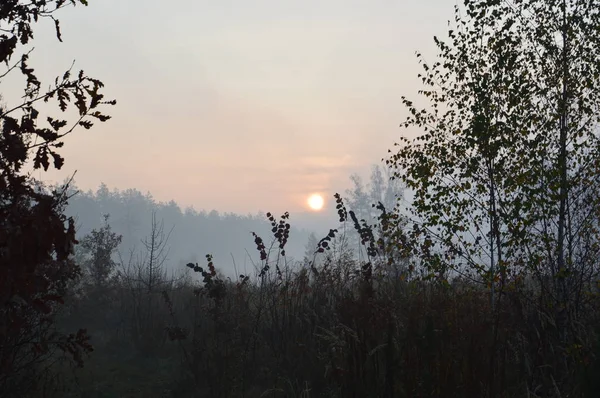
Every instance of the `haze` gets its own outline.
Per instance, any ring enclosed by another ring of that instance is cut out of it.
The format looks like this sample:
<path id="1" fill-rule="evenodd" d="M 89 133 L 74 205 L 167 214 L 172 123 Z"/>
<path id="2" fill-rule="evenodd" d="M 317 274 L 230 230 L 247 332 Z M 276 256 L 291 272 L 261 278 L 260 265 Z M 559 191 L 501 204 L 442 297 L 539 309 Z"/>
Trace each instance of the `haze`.
<path id="1" fill-rule="evenodd" d="M 258 232 L 269 241 L 271 228 L 262 213 L 271 212 L 278 216 L 288 210 L 293 229 L 287 249 L 289 257 L 300 260 L 314 252 L 310 231 L 320 238 L 338 223 L 332 195 L 352 187 L 351 175 L 358 174 L 368 183 L 372 165 L 379 164 L 401 134 L 412 134 L 397 127 L 406 117 L 400 96 L 405 95 L 417 100 L 419 66 L 414 52 L 419 51 L 432 60 L 435 54 L 433 35 L 444 36 L 455 2 L 450 0 L 406 1 L 221 1 L 179 1 L 106 0 L 90 2 L 90 6 L 67 7 L 59 12 L 63 43 L 57 41 L 53 22 L 46 19 L 35 25 L 35 49 L 30 59 L 44 87 L 75 61 L 74 71 L 82 70 L 105 83 L 104 94 L 118 105 L 105 109 L 113 118 L 88 130 L 80 129 L 66 139 L 60 153 L 67 159 L 61 171 L 35 172 L 34 177 L 52 183 L 62 183 L 76 172 L 75 186 L 84 193 L 70 200 L 67 214 L 76 217 L 80 238 L 103 225 L 104 214 L 110 214 L 110 224 L 123 238 L 120 254 L 139 249 L 139 243 L 151 230 L 151 209 L 170 232 L 168 269 L 182 270 L 181 262 L 202 260 L 205 254 L 212 254 L 223 273 L 234 276 L 235 264 L 244 269 L 256 253 L 251 232 Z M 16 72 L 1 80 L 4 101 L 20 101 L 24 81 Z M 325 199 L 322 211 L 309 209 L 308 197 L 317 193 Z"/>
<path id="2" fill-rule="evenodd" d="M 37 25 L 35 49 L 31 57 L 43 82 L 51 81 L 75 60 L 75 67 L 105 82 L 105 93 L 119 101 L 109 110 L 114 119 L 89 131 L 79 130 L 67 140 L 63 153 L 68 160 L 62 171 L 39 174 L 41 179 L 61 181 L 77 169 L 76 182 L 79 188 L 96 190 L 102 181 L 110 188 L 135 188 L 162 201 L 174 200 L 183 207 L 254 214 L 258 211 L 307 212 L 306 200 L 309 194 L 320 191 L 327 199 L 348 187 L 350 173 L 368 174 L 370 164 L 378 163 L 402 132 L 398 125 L 405 117 L 400 95 L 413 95 L 418 88 L 416 50 L 433 55 L 432 35 L 445 33 L 446 21 L 452 18 L 453 0 L 405 1 L 273 1 L 200 1 L 104 0 L 60 12 L 63 43 L 56 41 L 51 20 Z M 5 93 L 23 89 L 20 80 L 2 88 Z"/>

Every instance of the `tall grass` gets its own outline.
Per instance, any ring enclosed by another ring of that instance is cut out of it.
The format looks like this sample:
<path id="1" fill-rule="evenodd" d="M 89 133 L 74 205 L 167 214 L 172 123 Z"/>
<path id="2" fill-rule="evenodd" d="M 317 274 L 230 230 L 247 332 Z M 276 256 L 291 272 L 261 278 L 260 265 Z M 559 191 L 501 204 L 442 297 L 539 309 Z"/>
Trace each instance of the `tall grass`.
<path id="1" fill-rule="evenodd" d="M 151 325 L 139 325 L 140 319 L 128 300 L 131 284 L 116 281 L 112 293 L 121 299 L 109 310 L 118 313 L 126 330 L 136 330 L 136 337 L 152 344 L 132 344 L 133 337 L 108 328 L 98 331 L 112 336 L 96 352 L 103 360 L 95 363 L 95 381 L 86 380 L 89 395 L 90 384 L 112 377 L 114 396 L 241 397 L 569 397 L 598 397 L 593 375 L 598 366 L 597 352 L 598 299 L 591 292 L 586 311 L 577 327 L 580 344 L 561 351 L 555 347 L 552 318 L 546 316 L 544 301 L 535 285 L 526 279 L 514 280 L 504 291 L 496 312 L 491 311 L 489 293 L 483 284 L 458 278 L 423 280 L 416 270 L 409 270 L 403 258 L 390 259 L 374 229 L 358 222 L 341 206 L 341 221 L 352 220 L 349 231 L 343 226 L 333 230 L 319 242 L 313 258 L 298 262 L 287 259 L 284 252 L 289 233 L 288 214 L 278 220 L 267 214 L 273 226 L 273 242 L 267 245 L 260 236 L 254 235 L 259 260 L 254 275 L 241 275 L 233 281 L 219 274 L 210 255 L 204 264 L 187 264 L 200 280 L 188 277 L 172 283 L 156 283 L 162 290 L 143 294 L 162 295 L 161 305 L 154 304 Z M 367 254 L 362 262 L 349 252 L 348 237 L 353 228 L 361 238 Z M 563 360 L 569 360 L 571 372 L 558 382 L 547 370 Z M 127 372 L 142 367 L 147 370 L 126 377 Z M 110 347 L 120 347 L 112 357 L 106 356 Z M 150 301 L 137 295 L 135 303 Z M 122 358 L 130 351 L 129 366 Z M 388 246 L 402 243 L 386 240 Z"/>

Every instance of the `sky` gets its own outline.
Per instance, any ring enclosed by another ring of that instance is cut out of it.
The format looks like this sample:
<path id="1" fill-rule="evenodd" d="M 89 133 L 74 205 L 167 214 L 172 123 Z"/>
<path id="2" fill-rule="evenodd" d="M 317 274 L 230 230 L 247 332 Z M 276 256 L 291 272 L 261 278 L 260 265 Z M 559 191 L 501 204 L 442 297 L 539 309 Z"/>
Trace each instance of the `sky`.
<path id="1" fill-rule="evenodd" d="M 403 94 L 415 99 L 419 84 L 417 74 L 421 71 L 414 53 L 419 50 L 432 60 L 435 54 L 433 35 L 445 36 L 456 0 L 210 0 L 90 0 L 89 6 L 63 9 L 57 16 L 61 20 L 63 44 L 55 39 L 52 20 L 43 21 L 36 29 L 31 62 L 46 85 L 75 62 L 75 67 L 104 82 L 106 97 L 115 98 L 119 104 L 106 110 L 114 118 L 87 131 L 81 129 L 68 138 L 61 153 L 67 158 L 63 170 L 35 175 L 49 181 L 61 181 L 77 170 L 75 180 L 80 189 L 96 189 L 101 182 L 118 189 L 136 188 L 162 201 L 174 200 L 183 206 L 239 213 L 298 211 L 307 210 L 306 197 L 317 191 L 327 198 L 350 187 L 349 175 L 356 172 L 367 176 L 371 164 L 379 163 L 400 135 L 412 135 L 398 127 L 406 115 L 400 100 Z M 23 86 L 22 81 L 8 79 L 0 88 L 8 103 Z"/>

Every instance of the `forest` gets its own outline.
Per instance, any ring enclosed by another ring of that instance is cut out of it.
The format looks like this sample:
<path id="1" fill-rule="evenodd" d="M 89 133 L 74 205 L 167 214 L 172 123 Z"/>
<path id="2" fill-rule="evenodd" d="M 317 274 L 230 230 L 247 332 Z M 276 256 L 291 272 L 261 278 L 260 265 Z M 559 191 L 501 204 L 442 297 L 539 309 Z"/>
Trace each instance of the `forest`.
<path id="1" fill-rule="evenodd" d="M 80 192 L 73 180 L 54 186 L 32 177 L 70 161 L 60 154 L 73 135 L 111 121 L 110 111 L 119 106 L 101 80 L 70 68 L 51 82 L 41 81 L 29 58 L 35 23 L 53 23 L 57 40 L 64 41 L 59 20 L 63 7 L 74 6 L 84 13 L 88 0 L 0 1 L 0 80 L 21 73 L 25 85 L 23 97 L 0 102 L 0 397 L 300 397 L 418 397 L 561 398 L 600 397 L 600 0 L 461 0 L 444 37 L 433 37 L 438 57 L 432 62 L 415 54 L 422 71 L 416 78 L 422 85 L 417 98 L 401 97 L 409 115 L 401 122 L 397 140 L 365 183 L 353 174 L 353 189 L 333 195 L 338 220 L 324 231 L 314 233 L 296 226 L 289 213 L 246 215 L 200 211 L 158 201 L 134 189 L 115 191 L 103 184 L 94 192 Z"/>

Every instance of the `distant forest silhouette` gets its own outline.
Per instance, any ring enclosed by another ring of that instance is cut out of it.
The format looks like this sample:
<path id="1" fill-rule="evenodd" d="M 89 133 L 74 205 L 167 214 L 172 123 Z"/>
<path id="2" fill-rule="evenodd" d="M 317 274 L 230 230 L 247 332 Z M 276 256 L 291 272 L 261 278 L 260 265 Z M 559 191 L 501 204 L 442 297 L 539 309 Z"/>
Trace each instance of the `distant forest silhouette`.
<path id="1" fill-rule="evenodd" d="M 182 209 L 175 201 L 163 202 L 156 201 L 150 193 L 144 194 L 137 189 L 115 190 L 102 183 L 97 190 L 78 191 L 76 187 L 72 187 L 66 211 L 67 215 L 74 217 L 78 236 L 85 236 L 95 229 L 101 228 L 104 222 L 104 215 L 109 215 L 109 222 L 114 232 L 122 236 L 122 242 L 118 249 L 125 259 L 131 251 L 140 249 L 142 240 L 151 232 L 152 216 L 154 212 L 157 220 L 163 222 L 165 231 L 171 231 L 167 245 L 169 249 L 167 268 L 175 272 L 181 271 L 187 262 L 203 262 L 206 254 L 211 254 L 220 270 L 227 276 L 234 277 L 234 261 L 238 268 L 238 273 L 254 273 L 254 264 L 259 260 L 254 248 L 252 231 L 268 239 L 272 235 L 270 225 L 265 215 L 260 213 L 244 215 L 232 213 L 220 213 L 215 210 L 208 211 L 189 208 Z M 293 228 L 288 247 L 288 256 L 302 262 L 310 232 Z"/>

